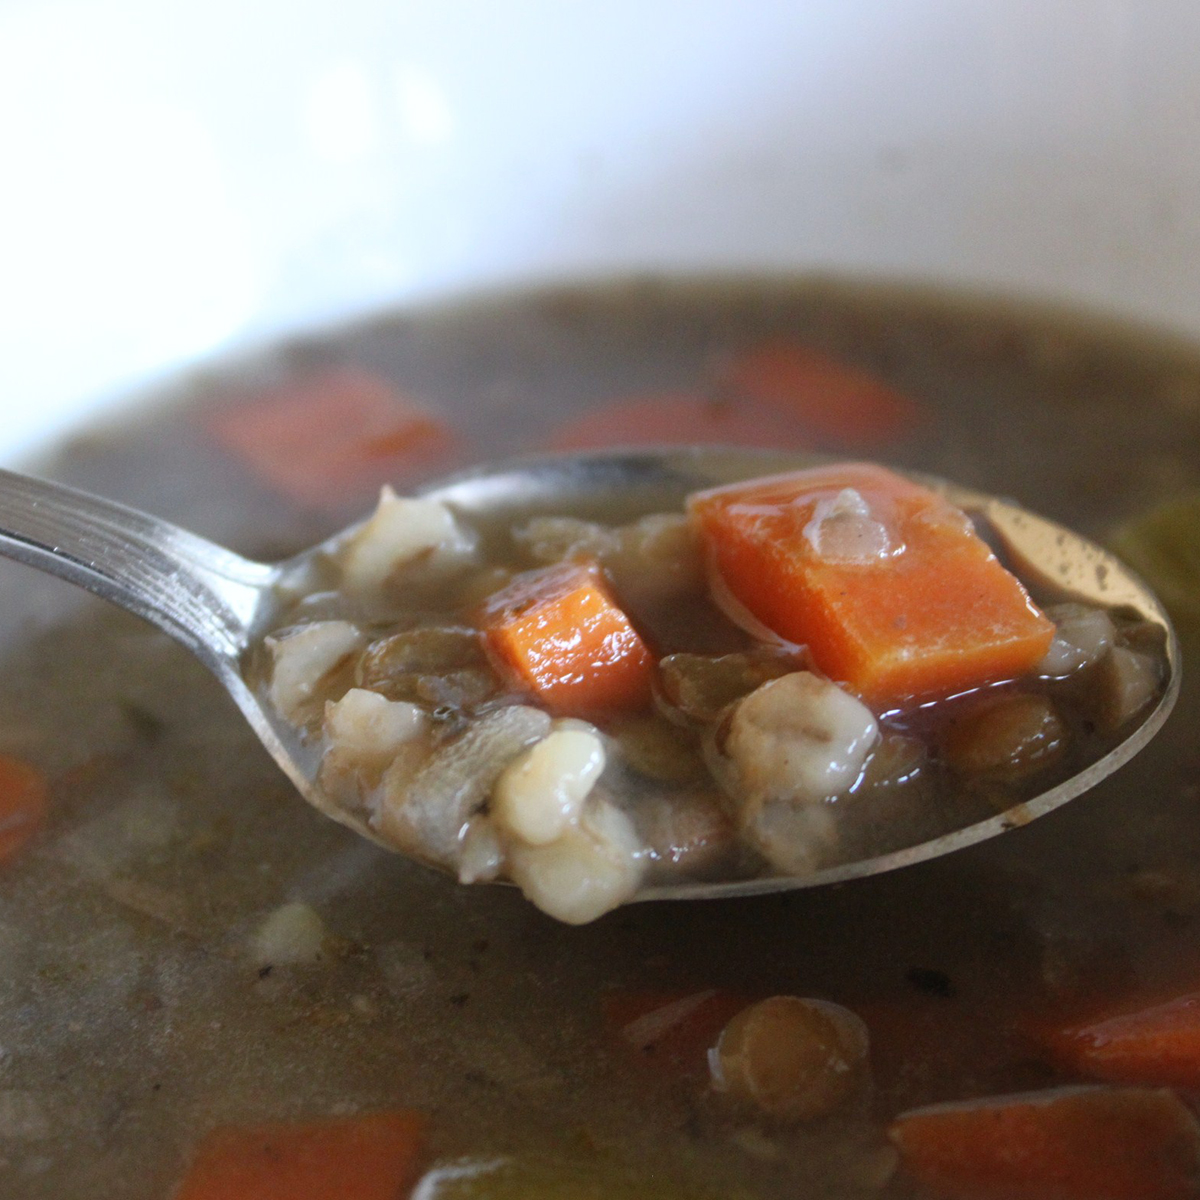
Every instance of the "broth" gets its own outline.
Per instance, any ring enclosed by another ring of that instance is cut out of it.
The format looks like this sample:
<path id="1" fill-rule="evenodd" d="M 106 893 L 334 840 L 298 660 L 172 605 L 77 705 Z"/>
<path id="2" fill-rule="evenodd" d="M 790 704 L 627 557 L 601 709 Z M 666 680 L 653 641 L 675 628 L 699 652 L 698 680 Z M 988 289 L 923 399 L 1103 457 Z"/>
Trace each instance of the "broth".
<path id="1" fill-rule="evenodd" d="M 47 825 L 3 870 L 0 913 L 0 1189 L 6 1197 L 165 1198 L 201 1137 L 215 1125 L 409 1107 L 430 1115 L 430 1162 L 462 1155 L 534 1154 L 696 1195 L 842 1197 L 905 1193 L 884 1128 L 895 1113 L 915 1105 L 1071 1082 L 1023 1033 L 1028 1018 L 1095 999 L 1163 988 L 1195 992 L 1200 975 L 1198 687 L 1192 670 L 1175 715 L 1149 750 L 1086 797 L 1028 828 L 935 862 L 842 886 L 739 902 L 626 907 L 583 929 L 559 927 L 504 889 L 470 889 L 370 845 L 311 811 L 295 796 L 213 679 L 161 634 L 13 565 L 4 564 L 6 666 L 0 696 L 0 751 L 35 763 L 52 782 Z M 402 488 L 456 464 L 595 435 L 594 413 L 613 399 L 653 396 L 671 412 L 709 413 L 718 433 L 882 460 L 1004 494 L 1101 541 L 1123 519 L 1200 481 L 1200 354 L 1142 333 L 989 303 L 863 286 L 748 281 L 705 284 L 640 283 L 526 294 L 367 322 L 196 377 L 122 422 L 86 430 L 39 467 L 55 477 L 156 513 L 258 558 L 276 558 L 316 542 L 362 513 L 380 479 L 345 471 L 327 496 L 232 452 L 228 416 L 275 393 L 377 377 L 422 402 L 455 432 L 423 441 L 415 457 L 380 451 L 381 468 Z M 623 1001 L 712 992 L 751 999 L 785 992 L 837 1002 L 862 1016 L 872 1040 L 870 1088 L 820 1122 L 767 1128 L 710 1095 L 703 1061 L 678 1066 L 624 1036 Z M 727 391 L 728 362 L 746 347 L 785 337 L 868 370 L 915 404 L 913 422 L 838 429 L 802 413 L 771 420 Z M 295 962 L 264 922 L 290 901 L 319 916 Z"/>

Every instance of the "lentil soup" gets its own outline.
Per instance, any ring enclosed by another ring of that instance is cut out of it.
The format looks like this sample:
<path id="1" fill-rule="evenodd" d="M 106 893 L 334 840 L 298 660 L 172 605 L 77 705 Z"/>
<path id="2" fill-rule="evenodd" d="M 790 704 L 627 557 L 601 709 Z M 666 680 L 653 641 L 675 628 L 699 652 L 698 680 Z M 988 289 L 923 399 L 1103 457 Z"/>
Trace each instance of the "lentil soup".
<path id="1" fill-rule="evenodd" d="M 626 906 L 580 929 L 550 921 L 511 889 L 471 888 L 359 839 L 302 804 L 204 669 L 153 629 L 7 562 L 0 574 L 6 668 L 0 692 L 0 872 L 0 1193 L 9 1198 L 207 1198 L 244 1144 L 272 1143 L 277 1182 L 301 1129 L 330 1164 L 351 1128 L 357 1162 L 387 1144 L 376 1175 L 423 1197 L 541 1196 L 850 1197 L 986 1193 L 987 1186 L 1038 1197 L 1038 1179 L 1002 1179 L 969 1103 L 985 1096 L 1012 1128 L 1065 1129 L 1045 1170 L 1091 1196 L 1068 1131 L 1133 1128 L 1156 1155 L 1151 1195 L 1189 1195 L 1200 1152 L 1186 1098 L 1200 1088 L 1200 1057 L 1181 1034 L 1153 1059 L 1125 1032 L 1120 1061 L 1094 1053 L 1096 1022 L 1144 1023 L 1200 992 L 1200 765 L 1194 733 L 1200 701 L 1193 668 L 1174 715 L 1147 751 L 1087 796 L 1031 826 L 941 860 L 845 885 L 734 902 Z M 1195 653 L 1187 569 L 1200 553 L 1189 494 L 1200 487 L 1200 355 L 1186 345 L 1095 321 L 890 287 L 731 280 L 707 285 L 645 282 L 524 294 L 370 321 L 196 375 L 121 421 L 83 431 L 36 467 L 59 479 L 146 509 L 258 558 L 277 559 L 328 536 L 368 509 L 383 482 L 402 492 L 456 465 L 533 449 L 706 439 L 872 459 L 1007 495 L 1126 554 L 1176 606 L 1187 655 Z M 939 1147 L 947 1121 L 971 1162 L 948 1167 Z M 724 634 L 689 623 L 698 653 L 720 654 Z"/>

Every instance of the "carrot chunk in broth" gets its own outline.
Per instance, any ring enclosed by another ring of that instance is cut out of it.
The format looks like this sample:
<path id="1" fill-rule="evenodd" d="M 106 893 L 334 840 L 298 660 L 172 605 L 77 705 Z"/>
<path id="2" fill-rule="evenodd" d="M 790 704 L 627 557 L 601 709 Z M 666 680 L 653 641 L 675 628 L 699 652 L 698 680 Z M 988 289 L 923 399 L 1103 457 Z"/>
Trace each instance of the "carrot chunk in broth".
<path id="1" fill-rule="evenodd" d="M 572 563 L 520 574 L 513 582 L 490 597 L 481 612 L 482 627 L 489 652 L 523 689 L 533 692 L 549 709 L 564 715 L 589 715 L 644 706 L 649 700 L 654 661 L 636 630 L 608 592 L 598 566 Z"/>
<path id="2" fill-rule="evenodd" d="M 291 1124 L 276 1123 L 215 1129 L 201 1142 L 188 1173 L 172 1200 L 401 1200 L 417 1178 L 426 1119 L 411 1111 L 395 1111 Z"/>
<path id="3" fill-rule="evenodd" d="M 718 379 L 723 389 L 734 397 L 757 401 L 798 422 L 814 444 L 834 443 L 844 447 L 879 445 L 910 433 L 921 421 L 924 414 L 917 403 L 865 369 L 837 360 L 811 347 L 789 341 L 773 340 L 754 345 L 729 358 Z"/>
<path id="4" fill-rule="evenodd" d="M 7 756 L 0 756 L 0 864 L 12 858 L 39 829 L 45 817 L 48 801 L 48 792 L 45 777 L 37 768 L 22 760 Z"/>
<path id="5" fill-rule="evenodd" d="M 309 373 L 250 395 L 216 413 L 210 420 L 210 432 L 221 445 L 245 463 L 265 483 L 295 502 L 312 507 L 343 507 L 372 495 L 381 485 L 426 474 L 448 460 L 455 444 L 452 432 L 417 403 L 397 393 L 385 380 L 358 369 L 340 368 Z"/>
<path id="6" fill-rule="evenodd" d="M 634 396 L 605 403 L 556 429 L 548 442 L 550 448 L 561 451 L 636 445 L 721 444 L 775 449 L 801 448 L 809 443 L 805 428 L 790 415 L 753 400 L 725 396 L 709 397 L 683 392 L 668 392 Z"/>
<path id="7" fill-rule="evenodd" d="M 688 505 L 721 585 L 751 616 L 785 639 L 807 646 L 820 669 L 876 705 L 949 694 L 1028 672 L 1048 649 L 1055 628 L 1033 605 L 1019 581 L 1000 564 L 960 511 L 931 491 L 876 465 L 851 463 L 817 468 L 696 493 Z"/>
<path id="8" fill-rule="evenodd" d="M 1090 1077 L 1116 1083 L 1140 1083 L 1200 1090 L 1200 993 L 1191 993 L 1152 1005 L 1132 1006 L 1048 1031 L 1040 1037 L 1058 1066 Z"/>
<path id="9" fill-rule="evenodd" d="M 1195 1195 L 1200 1175 L 1200 1128 L 1190 1110 L 1170 1091 L 1142 1089 L 1070 1088 L 915 1109 L 898 1117 L 889 1131 L 907 1173 L 930 1195 L 955 1200 L 1181 1200 Z"/>
<path id="10" fill-rule="evenodd" d="M 715 1046 L 726 1024 L 751 1002 L 747 996 L 718 989 L 706 989 L 697 991 L 614 991 L 603 998 L 602 1009 L 605 1022 L 620 1041 L 657 1070 L 686 1075 L 703 1073 L 708 1070 L 708 1051 Z"/>

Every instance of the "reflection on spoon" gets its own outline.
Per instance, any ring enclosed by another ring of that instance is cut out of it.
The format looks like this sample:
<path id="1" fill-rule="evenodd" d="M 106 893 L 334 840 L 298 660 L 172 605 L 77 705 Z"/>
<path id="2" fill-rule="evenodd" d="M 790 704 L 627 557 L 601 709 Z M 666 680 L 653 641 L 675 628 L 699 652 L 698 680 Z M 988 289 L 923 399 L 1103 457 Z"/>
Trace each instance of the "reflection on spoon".
<path id="1" fill-rule="evenodd" d="M 424 519 L 450 523 L 426 543 L 445 549 L 447 571 L 426 560 L 408 595 L 379 589 L 391 569 L 354 530 L 282 564 L 258 564 L 156 519 L 67 488 L 0 471 L 0 552 L 78 584 L 148 619 L 182 642 L 216 674 L 275 759 L 310 803 L 368 838 L 454 871 L 467 882 L 510 875 L 539 906 L 567 921 L 585 921 L 627 899 L 702 898 L 757 894 L 854 878 L 929 859 L 1026 823 L 1087 790 L 1133 756 L 1160 729 L 1179 691 L 1179 654 L 1171 624 L 1153 594 L 1112 556 L 1090 542 L 1009 502 L 932 479 L 920 480 L 968 513 L 1037 599 L 1062 601 L 1060 630 L 1076 624 L 1085 634 L 1056 647 L 1039 670 L 1046 678 L 1076 670 L 1072 654 L 1091 654 L 1113 676 L 1117 642 L 1125 663 L 1154 661 L 1155 691 L 1105 737 L 1077 734 L 1094 723 L 1077 683 L 1042 682 L 1054 703 L 1002 683 L 961 698 L 891 710 L 831 686 L 801 648 L 783 641 L 706 654 L 674 653 L 653 666 L 656 707 L 631 717 L 578 719 L 567 703 L 548 713 L 511 688 L 470 696 L 478 635 L 460 615 L 487 605 L 489 588 L 512 598 L 513 524 L 542 516 L 617 523 L 675 511 L 696 491 L 814 465 L 812 458 L 718 448 L 535 459 L 472 471 L 424 488 Z M 801 707 L 832 690 L 839 696 L 816 737 L 851 747 L 820 804 L 777 804 L 768 787 L 751 808 L 729 802 L 742 784 L 728 776 L 740 746 L 760 746 L 767 705 Z M 387 642 L 431 628 L 427 610 L 449 602 L 461 620 L 437 622 L 447 696 L 388 692 Z M 1024 785 L 1016 789 L 978 747 L 998 730 L 1010 747 Z M 403 820 L 381 811 L 378 794 L 389 774 L 402 780 Z M 881 530 L 840 529 L 839 554 L 881 543 Z M 868 519 L 855 496 L 840 496 L 830 511 L 843 525 Z M 695 621 L 681 608 L 670 616 L 703 642 Z M 1082 717 L 1058 717 L 1059 691 Z M 456 556 L 477 566 L 469 581 L 453 567 Z M 368 742 L 358 759 L 331 751 Z M 1082 748 L 1061 750 L 1073 735 Z"/>

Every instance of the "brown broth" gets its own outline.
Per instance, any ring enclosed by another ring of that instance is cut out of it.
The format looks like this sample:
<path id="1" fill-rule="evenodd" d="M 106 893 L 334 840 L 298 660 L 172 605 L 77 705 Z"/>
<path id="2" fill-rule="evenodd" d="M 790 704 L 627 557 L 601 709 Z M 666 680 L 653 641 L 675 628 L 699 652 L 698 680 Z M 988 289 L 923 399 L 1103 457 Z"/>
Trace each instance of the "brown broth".
<path id="1" fill-rule="evenodd" d="M 434 1155 L 538 1151 L 617 1160 L 651 1180 L 703 1180 L 711 1191 L 767 1197 L 902 1195 L 902 1180 L 886 1183 L 885 1121 L 912 1104 L 1049 1085 L 1061 1079 L 1019 1030 L 1026 1018 L 1136 986 L 1200 990 L 1200 757 L 1194 745 L 1200 686 L 1192 669 L 1175 714 L 1151 748 L 1092 793 L 1029 827 L 939 861 L 846 885 L 744 902 L 632 906 L 585 928 L 560 927 L 505 889 L 469 889 L 370 845 L 311 811 L 293 793 L 213 679 L 156 631 L 5 563 L 0 751 L 28 756 L 52 776 L 49 824 L 0 879 L 0 1194 L 13 1198 L 147 1200 L 168 1195 L 197 1139 L 214 1124 L 410 1106 L 430 1113 Z M 934 417 L 908 439 L 863 449 L 874 458 L 1004 494 L 1096 538 L 1145 506 L 1200 482 L 1200 355 L 1186 346 L 1107 324 L 900 289 L 751 281 L 685 285 L 648 283 L 536 293 L 378 319 L 197 377 L 128 419 L 83 432 L 38 469 L 144 508 L 257 556 L 272 557 L 318 541 L 360 512 L 369 495 L 320 511 L 291 505 L 255 479 L 206 435 L 204 414 L 260 379 L 337 361 L 379 372 L 446 415 L 462 432 L 461 462 L 539 446 L 552 426 L 614 396 L 702 387 L 724 354 L 754 338 L 785 333 L 877 372 L 931 408 Z M 703 1082 L 640 1060 L 603 1021 L 602 999 L 611 992 L 704 990 L 818 996 L 858 1010 L 874 1034 L 874 1091 L 817 1126 L 749 1135 L 705 1095 Z M 294 898 L 313 905 L 332 934 L 323 962 L 267 970 L 246 954 L 247 937 L 269 911 Z M 803 448 L 859 452 L 815 439 Z"/>

